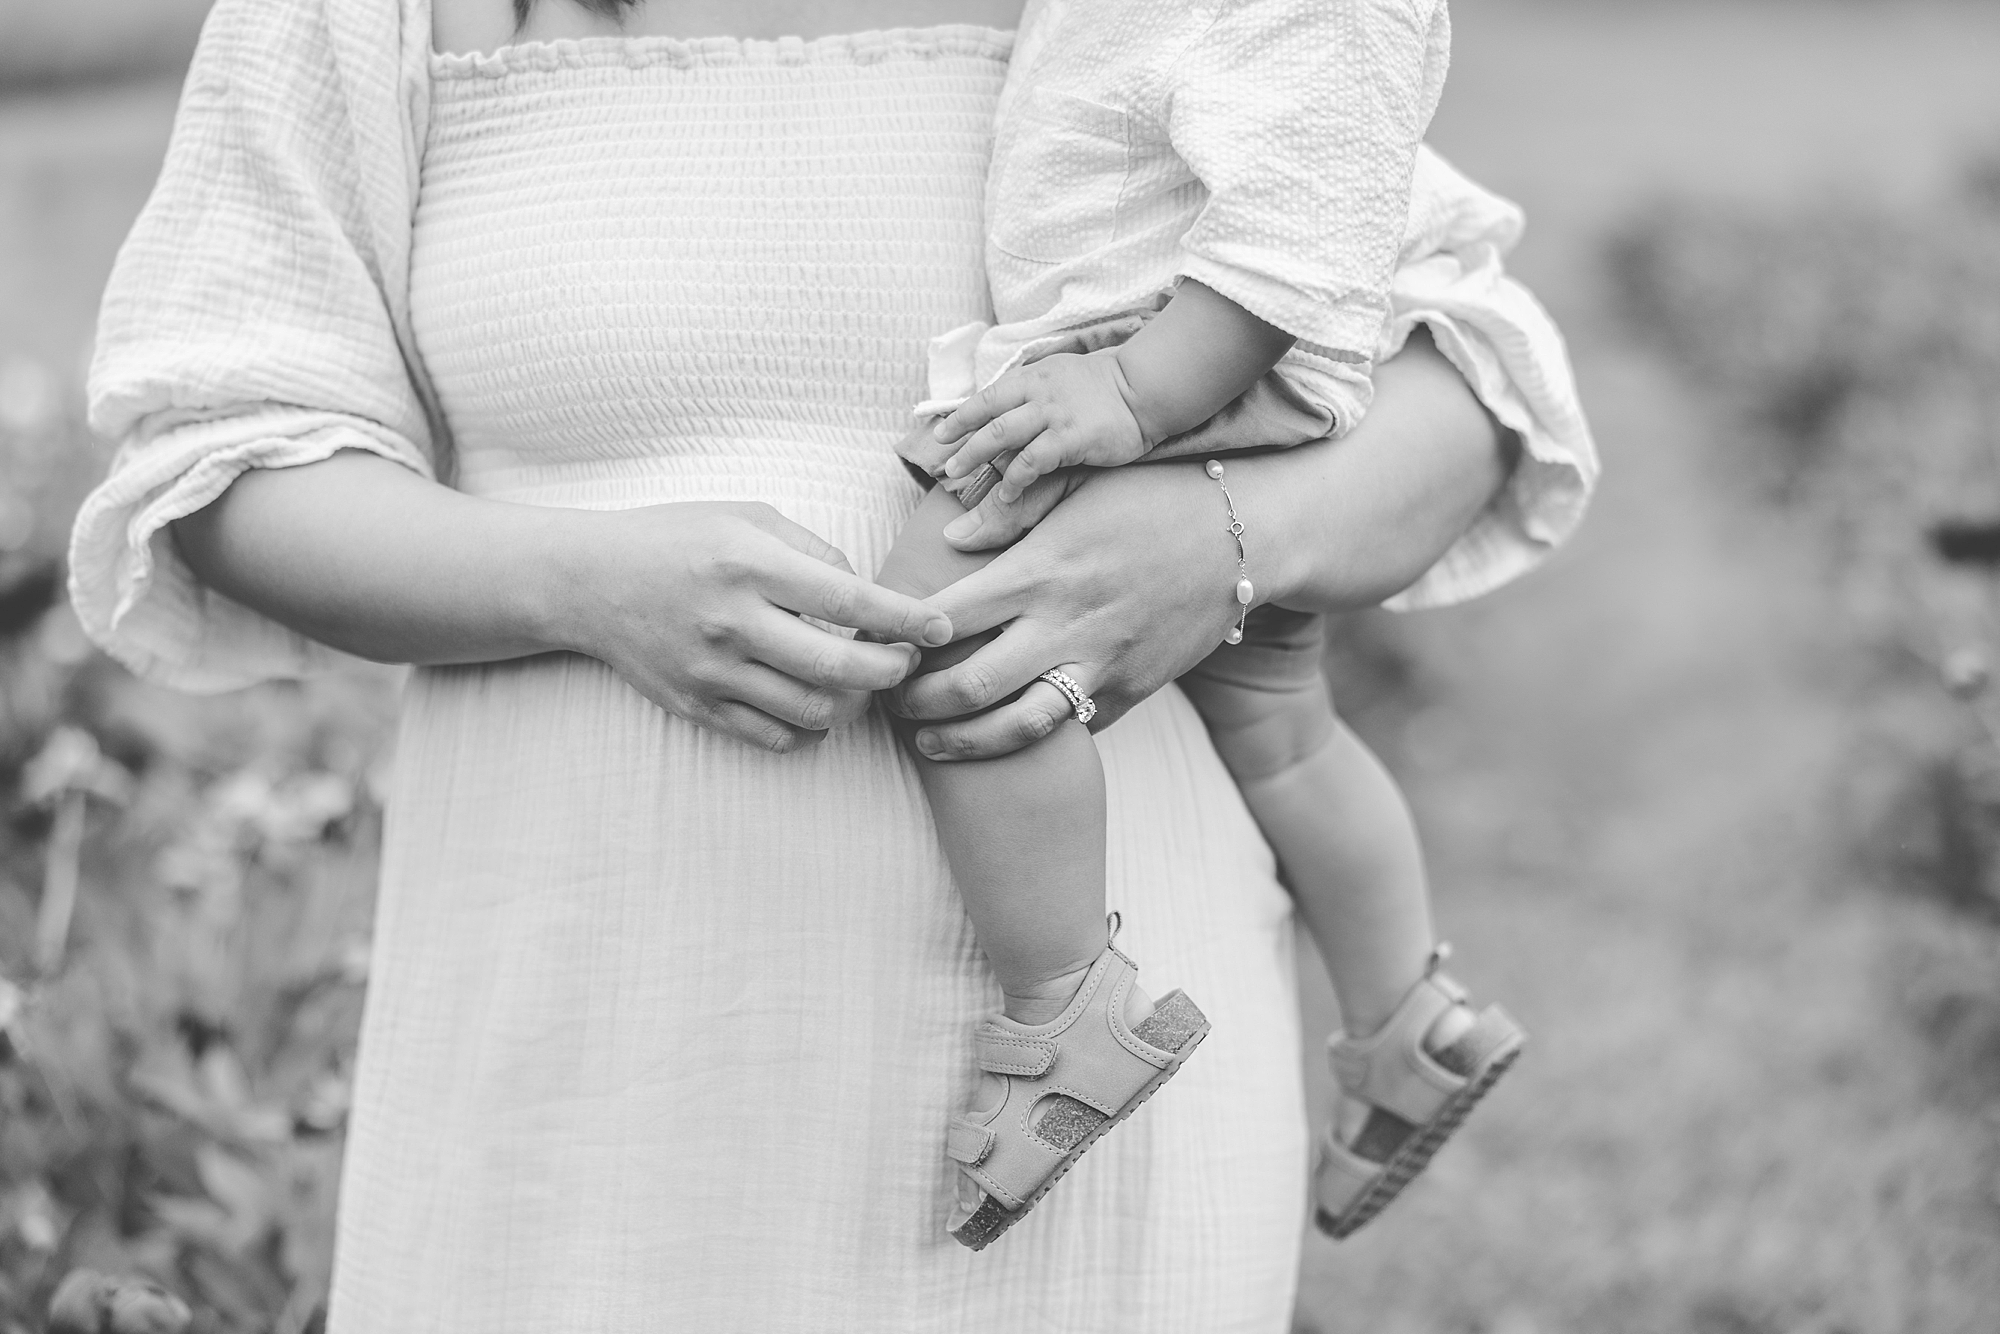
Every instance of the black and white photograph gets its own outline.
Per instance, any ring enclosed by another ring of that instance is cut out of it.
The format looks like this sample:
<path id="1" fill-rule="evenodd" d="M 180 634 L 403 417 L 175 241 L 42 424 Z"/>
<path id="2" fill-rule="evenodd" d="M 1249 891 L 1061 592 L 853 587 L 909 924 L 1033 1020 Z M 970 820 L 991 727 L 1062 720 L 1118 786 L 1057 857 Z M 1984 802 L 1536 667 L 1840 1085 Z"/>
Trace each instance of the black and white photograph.
<path id="1" fill-rule="evenodd" d="M 2000 1302 L 2000 0 L 239 0 L 0 0 L 0 1334 L 1994 1334 Z"/>

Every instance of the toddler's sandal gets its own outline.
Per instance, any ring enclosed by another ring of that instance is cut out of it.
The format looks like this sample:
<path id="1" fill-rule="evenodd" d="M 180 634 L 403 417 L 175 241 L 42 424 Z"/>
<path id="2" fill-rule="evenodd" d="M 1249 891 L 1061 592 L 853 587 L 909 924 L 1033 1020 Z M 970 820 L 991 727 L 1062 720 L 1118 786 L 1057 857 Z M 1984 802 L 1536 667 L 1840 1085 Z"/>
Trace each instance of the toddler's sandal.
<path id="1" fill-rule="evenodd" d="M 957 1204 L 948 1226 L 952 1237 L 973 1250 L 983 1249 L 1023 1217 L 1103 1134 L 1129 1116 L 1175 1073 L 1210 1030 L 1200 1009 L 1178 989 L 1158 999 L 1150 1017 L 1128 1026 L 1125 1009 L 1138 972 L 1131 960 L 1107 945 L 1064 1013 L 1048 1025 L 1028 1027 L 996 1014 L 975 1031 L 978 1065 L 1001 1080 L 1005 1091 L 995 1106 L 951 1118 L 946 1152 L 977 1187 L 978 1205 Z"/>
<path id="2" fill-rule="evenodd" d="M 1378 1214 L 1416 1176 L 1521 1053 L 1526 1034 L 1497 1004 L 1478 1012 L 1464 1031 L 1436 1052 L 1426 1048 L 1425 1039 L 1452 1007 L 1468 1007 L 1466 990 L 1438 968 L 1446 951 L 1440 948 L 1424 978 L 1414 985 L 1382 1028 L 1364 1040 L 1337 1033 L 1329 1041 L 1329 1059 L 1343 1096 L 1367 1106 L 1366 1120 L 1350 1141 L 1342 1142 L 1337 1122 L 1322 1135 L 1314 1175 L 1315 1221 L 1321 1231 L 1337 1239 L 1348 1236 Z"/>

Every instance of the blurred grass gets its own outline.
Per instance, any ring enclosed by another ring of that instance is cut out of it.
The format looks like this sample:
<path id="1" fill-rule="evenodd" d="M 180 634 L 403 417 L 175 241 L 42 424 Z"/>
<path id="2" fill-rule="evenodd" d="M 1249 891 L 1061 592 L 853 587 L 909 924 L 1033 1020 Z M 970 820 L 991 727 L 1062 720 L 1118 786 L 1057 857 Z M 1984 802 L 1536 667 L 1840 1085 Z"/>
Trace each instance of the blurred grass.
<path id="1" fill-rule="evenodd" d="M 1594 517 L 1575 546 L 1538 577 L 1459 612 L 1357 622 L 1338 691 L 1407 781 L 1433 851 L 1441 916 L 1471 983 L 1521 1014 L 1537 1038 L 1529 1057 L 1404 1202 L 1347 1244 L 1306 1243 L 1299 1327 L 1329 1334 L 1889 1333 L 1991 1331 L 2000 1305 L 2000 947 L 1991 921 L 1940 890 L 1941 807 L 1922 784 L 1965 751 L 1967 718 L 1922 669 L 1883 647 L 1914 622 L 1856 613 L 1824 487 L 1774 495 L 1770 460 L 1787 447 L 1717 374 L 1618 313 L 1604 238 L 1651 201 L 1672 197 L 1695 219 L 1757 215 L 1803 226 L 1826 202 L 1929 235 L 1923 211 L 1999 123 L 2000 9 L 1979 4 L 1588 4 L 1488 0 L 1459 9 L 1457 62 L 1435 137 L 1458 163 L 1528 205 L 1533 225 L 1518 262 L 1568 330 L 1610 470 Z M 0 1333 L 30 1329 L 53 1281 L 71 1265 L 152 1270 L 196 1301 L 201 1330 L 305 1328 L 324 1256 L 323 1213 L 371 884 L 375 808 L 394 680 L 372 676 L 193 702 L 142 687 L 84 649 L 46 590 L 70 509 L 103 460 L 81 437 L 76 404 L 96 292 L 163 150 L 176 56 L 199 3 L 40 5 L 1 0 L 0 187 L 0 491 L 28 501 L 0 521 L 0 973 L 34 997 L 0 1068 Z M 88 731 L 135 782 L 129 808 L 92 805 L 70 964 L 40 987 L 29 959 L 53 825 L 23 794 L 24 767 L 63 725 Z M 1692 261 L 1727 329 L 1742 246 Z M 164 77 L 75 91 L 51 81 L 140 68 Z M 1335 1023 L 1323 982 L 1308 975 L 1309 1032 Z M 352 805 L 315 826 L 316 801 L 338 788 Z M 1327 1080 L 1309 1049 L 1320 1110 Z"/>

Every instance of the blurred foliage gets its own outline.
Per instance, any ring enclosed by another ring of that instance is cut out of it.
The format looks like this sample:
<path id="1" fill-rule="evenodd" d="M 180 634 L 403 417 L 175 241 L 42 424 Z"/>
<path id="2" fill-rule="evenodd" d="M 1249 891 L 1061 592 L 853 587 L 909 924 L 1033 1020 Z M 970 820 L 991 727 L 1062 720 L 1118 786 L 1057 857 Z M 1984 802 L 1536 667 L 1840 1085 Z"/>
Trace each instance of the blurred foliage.
<path id="1" fill-rule="evenodd" d="M 200 700 L 146 687 L 94 650 L 61 596 L 59 555 L 77 496 L 101 463 L 77 421 L 77 391 L 34 360 L 0 363 L 0 960 L 0 1332 L 38 1330 L 66 1274 L 54 1327 L 118 1330 L 218 1331 L 303 1331 L 320 1321 L 330 1263 L 332 1215 L 363 985 L 380 819 L 381 755 L 394 699 L 388 673 Z"/>
<path id="2" fill-rule="evenodd" d="M 1972 163 L 1954 197 L 1921 214 L 1898 214 L 1852 202 L 1825 202 L 1776 214 L 1683 202 L 1648 210 L 1613 241 L 1610 266 L 1625 314 L 1677 364 L 1700 393 L 1689 412 L 1723 415 L 1721 470 L 1747 480 L 1772 502 L 1772 521 L 1795 525 L 1821 561 L 1843 623 L 1837 638 L 1861 651 L 1825 669 L 1845 678 L 1856 728 L 1848 781 L 1852 832 L 1880 878 L 1925 893 L 1975 923 L 2000 924 L 2000 696 L 1993 679 L 2000 652 L 2000 154 Z M 2000 978 L 1962 970 L 1908 978 L 1905 1008 L 1937 1056 L 1944 1097 L 1962 1104 L 2000 1109 Z"/>
<path id="3" fill-rule="evenodd" d="M 1840 202 L 1774 216 L 1675 202 L 1650 211 L 1613 242 L 1612 267 L 1626 312 L 1706 391 L 1704 399 L 1744 419 L 1752 431 L 1729 431 L 1734 465 L 1815 530 L 1815 547 L 1830 555 L 1848 614 L 1876 640 L 1930 662 L 1941 677 L 1952 650 L 1982 648 L 1990 635 L 2000 555 L 2000 158 L 1968 171 L 1966 188 L 1946 206 L 1919 216 L 1898 216 Z M 1976 664 L 1962 653 L 1952 673 L 1956 692 L 1978 699 L 1962 676 Z"/>

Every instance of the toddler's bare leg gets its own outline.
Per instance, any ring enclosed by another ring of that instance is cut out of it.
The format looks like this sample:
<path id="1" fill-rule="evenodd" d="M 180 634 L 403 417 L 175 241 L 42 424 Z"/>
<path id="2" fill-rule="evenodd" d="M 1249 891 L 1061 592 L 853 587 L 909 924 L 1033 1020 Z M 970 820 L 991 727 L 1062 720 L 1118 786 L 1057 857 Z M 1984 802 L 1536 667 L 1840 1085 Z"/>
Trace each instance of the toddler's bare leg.
<path id="1" fill-rule="evenodd" d="M 934 762 L 918 756 L 919 772 L 950 864 L 978 938 L 1003 989 L 1007 1016 L 1027 1025 L 1050 1023 L 1062 1012 L 1105 945 L 1105 800 L 1102 765 L 1088 731 L 1071 720 L 1037 743 L 997 760 Z M 884 586 L 924 598 L 986 564 L 996 553 L 961 554 L 942 540 L 941 529 L 964 510 L 940 487 L 931 492 L 905 526 L 877 578 Z M 967 657 L 984 638 L 925 652 L 924 670 L 935 670 Z M 906 741 L 916 728 L 898 720 Z"/>
<path id="2" fill-rule="evenodd" d="M 1327 964 L 1348 1033 L 1365 1036 L 1379 1028 L 1422 974 L 1435 944 L 1420 846 L 1407 803 L 1383 765 L 1334 713 L 1321 668 L 1322 618 L 1265 607 L 1252 618 L 1243 645 L 1223 647 L 1180 681 L 1278 857 L 1296 904 Z"/>

